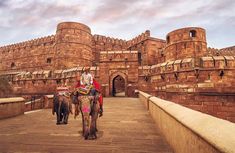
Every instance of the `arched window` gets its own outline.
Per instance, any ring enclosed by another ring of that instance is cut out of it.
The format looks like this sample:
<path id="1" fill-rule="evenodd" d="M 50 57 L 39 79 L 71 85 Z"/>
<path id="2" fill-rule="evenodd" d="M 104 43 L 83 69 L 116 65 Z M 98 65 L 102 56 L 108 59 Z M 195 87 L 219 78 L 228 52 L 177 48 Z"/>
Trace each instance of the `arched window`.
<path id="1" fill-rule="evenodd" d="M 13 61 L 11 64 L 11 68 L 14 68 L 15 67 L 15 63 Z"/>
<path id="2" fill-rule="evenodd" d="M 141 52 L 138 52 L 138 62 L 140 66 L 142 62 L 142 57 Z"/>
<path id="3" fill-rule="evenodd" d="M 49 65 L 52 61 L 52 58 L 47 58 L 47 62 Z"/>
<path id="4" fill-rule="evenodd" d="M 192 37 L 196 37 L 196 31 L 195 30 L 191 30 L 189 33 L 189 35 L 192 39 Z"/>
<path id="5" fill-rule="evenodd" d="M 171 37 L 167 36 L 167 44 L 170 43 L 170 38 Z"/>

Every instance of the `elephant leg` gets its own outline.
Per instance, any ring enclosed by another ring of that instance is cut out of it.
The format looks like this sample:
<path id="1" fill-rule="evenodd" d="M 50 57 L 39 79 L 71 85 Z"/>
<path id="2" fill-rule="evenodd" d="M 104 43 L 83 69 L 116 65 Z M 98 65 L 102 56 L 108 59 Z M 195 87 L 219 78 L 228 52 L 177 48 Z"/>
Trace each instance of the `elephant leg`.
<path id="1" fill-rule="evenodd" d="M 95 122 L 95 131 L 98 132 L 97 125 L 97 119 Z"/>
<path id="2" fill-rule="evenodd" d="M 99 105 L 100 104 L 96 104 L 96 106 L 94 116 L 94 123 L 95 131 L 98 132 L 97 125 L 97 121 L 99 113 L 99 108 L 100 110 Z"/>
<path id="3" fill-rule="evenodd" d="M 64 124 L 68 124 L 68 121 L 69 113 L 65 113 L 64 118 L 63 124 L 64 122 Z"/>
<path id="4" fill-rule="evenodd" d="M 98 133 L 97 126 L 96 127 L 97 123 L 96 123 L 98 116 L 98 112 L 99 108 L 96 106 L 99 104 L 95 103 L 93 107 L 92 120 L 92 128 L 94 132 L 94 134 L 95 136 L 97 131 Z"/>
<path id="5" fill-rule="evenodd" d="M 79 105 L 77 104 L 75 104 L 75 108 L 73 109 L 75 109 L 74 118 L 76 118 L 79 114 Z"/>
<path id="6" fill-rule="evenodd" d="M 82 112 L 81 111 L 82 119 L 82 133 L 84 137 L 85 135 L 85 127 L 84 116 Z"/>
<path id="7" fill-rule="evenodd" d="M 84 119 L 83 124 L 84 122 L 83 126 L 84 124 L 84 138 L 87 139 L 88 139 L 90 133 L 90 129 L 89 125 L 90 127 L 89 119 L 89 115 L 88 114 L 84 114 Z"/>
<path id="8" fill-rule="evenodd" d="M 64 121 L 63 120 L 64 115 L 61 111 L 60 116 L 60 122 Z"/>
<path id="9" fill-rule="evenodd" d="M 75 104 L 71 104 L 71 114 L 75 114 Z"/>
<path id="10" fill-rule="evenodd" d="M 61 120 L 62 122 L 63 117 L 61 109 L 61 102 L 58 103 L 58 108 L 56 113 L 57 115 L 57 123 L 55 124 L 60 124 Z"/>
<path id="11" fill-rule="evenodd" d="M 94 122 L 95 130 L 95 136 L 97 139 L 96 132 L 98 132 L 97 123 L 98 115 L 98 111 L 96 111 L 95 116 Z"/>
<path id="12" fill-rule="evenodd" d="M 57 120 L 56 124 L 60 124 L 60 116 L 59 111 L 56 112 Z"/>
<path id="13" fill-rule="evenodd" d="M 90 135 L 96 139 L 97 138 L 96 134 L 95 123 L 94 118 L 92 118 L 90 130 Z"/>
<path id="14" fill-rule="evenodd" d="M 85 116 L 84 121 L 84 138 L 87 139 L 88 139 L 89 135 L 89 133 L 88 129 L 89 131 L 88 126 L 88 120 Z"/>
<path id="15" fill-rule="evenodd" d="M 95 140 L 97 137 L 96 131 L 97 132 L 98 131 L 97 128 L 97 122 L 98 114 L 97 103 L 94 107 L 93 111 L 94 111 L 91 118 L 92 118 L 91 125 L 91 134 L 94 138 Z"/>
<path id="16" fill-rule="evenodd" d="M 64 112 L 65 112 L 64 115 L 65 113 L 64 120 L 64 124 L 67 124 L 68 122 L 69 115 L 70 111 L 69 104 L 67 104 Z"/>

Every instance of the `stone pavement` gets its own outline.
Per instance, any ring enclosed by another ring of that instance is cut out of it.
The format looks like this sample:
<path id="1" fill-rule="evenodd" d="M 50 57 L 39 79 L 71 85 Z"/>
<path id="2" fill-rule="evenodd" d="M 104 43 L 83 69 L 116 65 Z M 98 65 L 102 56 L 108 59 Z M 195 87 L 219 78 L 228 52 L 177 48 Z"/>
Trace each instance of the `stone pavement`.
<path id="1" fill-rule="evenodd" d="M 135 98 L 104 98 L 104 116 L 98 119 L 98 140 L 84 140 L 81 134 L 81 115 L 75 120 L 72 115 L 70 117 L 68 125 L 56 125 L 55 116 L 51 115 L 51 110 L 41 110 L 16 117 L 2 120 L 0 120 L 0 153 L 11 152 L 15 152 L 19 153 L 23 152 L 58 153 L 62 152 L 67 153 L 75 152 L 88 153 L 144 153 L 150 152 L 151 153 L 168 153 L 173 152 L 160 133 L 157 129 L 151 117 L 139 100 Z"/>

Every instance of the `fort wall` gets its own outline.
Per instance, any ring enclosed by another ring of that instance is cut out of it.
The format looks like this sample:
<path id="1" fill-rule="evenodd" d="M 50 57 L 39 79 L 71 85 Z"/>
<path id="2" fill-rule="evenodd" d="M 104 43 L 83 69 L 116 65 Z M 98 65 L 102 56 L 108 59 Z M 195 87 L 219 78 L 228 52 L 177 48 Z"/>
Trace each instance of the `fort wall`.
<path id="1" fill-rule="evenodd" d="M 175 102 L 187 107 L 221 118 L 229 120 L 235 122 L 235 78 L 233 77 L 235 74 L 235 60 L 233 56 L 210 56 L 206 57 L 200 57 L 200 67 L 195 67 L 194 63 L 193 58 L 189 58 L 178 60 L 165 62 L 163 63 L 147 67 L 139 68 L 139 88 L 151 94 L 161 98 Z"/>
<path id="2" fill-rule="evenodd" d="M 100 52 L 103 51 L 115 51 L 126 50 L 127 46 L 127 44 L 126 40 L 114 38 L 104 36 L 95 34 L 95 35 L 92 36 L 92 47 L 94 59 L 95 59 L 93 65 L 97 65 L 99 64 L 100 56 Z"/>
<path id="3" fill-rule="evenodd" d="M 219 54 L 213 55 L 219 50 L 206 47 L 206 41 L 205 32 L 202 28 L 185 28 L 173 31 L 167 35 L 167 42 L 166 47 L 162 50 L 163 56 L 159 58 L 161 62 L 157 62 L 153 65 L 149 66 L 143 66 L 139 67 L 139 75 L 138 88 L 152 95 L 154 95 L 163 99 L 169 100 L 187 107 L 221 118 L 226 119 L 235 123 L 235 89 L 234 87 L 235 83 L 234 74 L 235 76 L 234 56 L 228 56 L 228 54 L 223 54 L 223 56 L 219 56 Z M 185 50 L 178 50 L 177 47 L 187 44 Z M 197 45 L 201 46 L 200 50 L 197 50 Z M 189 33 L 194 30 L 195 34 Z"/>
<path id="4" fill-rule="evenodd" d="M 140 65 L 152 65 L 156 63 L 156 61 L 159 61 L 159 59 L 157 60 L 158 57 L 156 56 L 158 51 L 160 50 L 165 46 L 165 42 L 164 40 L 150 37 L 150 32 L 151 31 L 147 30 L 145 32 L 132 39 L 128 41 L 127 42 L 128 48 L 126 49 L 131 50 L 137 50 L 139 54 L 138 56 Z"/>
<path id="5" fill-rule="evenodd" d="M 54 57 L 53 47 L 55 43 L 55 35 L 51 35 L 51 36 L 44 37 L 27 41 L 23 42 L 0 47 L 0 73 L 7 71 L 7 72 L 14 71 L 32 71 L 40 69 L 51 69 L 53 61 L 50 60 Z"/>

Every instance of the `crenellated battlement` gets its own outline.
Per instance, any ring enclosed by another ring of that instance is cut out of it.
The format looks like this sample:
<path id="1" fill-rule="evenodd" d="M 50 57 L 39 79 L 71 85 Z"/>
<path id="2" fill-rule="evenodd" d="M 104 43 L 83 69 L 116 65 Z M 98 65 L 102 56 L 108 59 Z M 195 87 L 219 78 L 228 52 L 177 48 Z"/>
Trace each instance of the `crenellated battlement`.
<path id="1" fill-rule="evenodd" d="M 18 49 L 27 47 L 38 46 L 42 44 L 50 43 L 51 46 L 51 43 L 55 42 L 55 35 L 49 35 L 51 36 L 42 37 L 30 40 L 17 43 L 4 46 L 2 46 L 0 47 L 0 51 L 5 51 Z"/>
<path id="2" fill-rule="evenodd" d="M 226 55 L 235 56 L 235 46 L 230 46 L 232 47 L 223 48 L 218 51 L 218 54 L 221 55 Z"/>
<path id="3" fill-rule="evenodd" d="M 100 62 L 118 62 L 116 61 L 122 62 L 133 61 L 137 61 L 138 55 L 138 51 L 101 51 L 100 54 Z"/>
<path id="4" fill-rule="evenodd" d="M 204 57 L 201 57 L 199 62 L 200 62 L 199 67 L 196 67 L 194 64 L 194 58 L 186 58 L 178 60 L 163 62 L 165 63 L 161 63 L 154 65 L 151 66 L 151 72 L 152 74 L 161 73 L 166 73 L 173 72 L 177 73 L 182 71 L 193 70 L 198 70 L 209 69 L 213 70 L 220 69 L 235 69 L 235 58 L 232 56 L 208 56 Z"/>
<path id="5" fill-rule="evenodd" d="M 100 35 L 95 34 L 95 35 L 92 36 L 93 41 L 98 42 L 109 43 L 116 44 L 125 45 L 126 44 L 126 40 L 122 39 L 114 38 L 106 36 Z"/>
<path id="6" fill-rule="evenodd" d="M 106 54 L 108 55 L 109 54 L 136 54 L 139 52 L 137 51 L 131 51 L 128 50 L 124 51 L 102 51 L 99 53 L 103 55 Z"/>
<path id="7" fill-rule="evenodd" d="M 97 61 L 99 58 L 97 54 L 99 54 L 99 52 L 105 50 L 109 51 L 116 50 L 126 50 L 127 46 L 127 41 L 122 39 L 107 37 L 108 36 L 98 35 L 96 34 L 92 36 L 92 45 L 94 50 L 96 54 L 95 56 Z"/>
<path id="8" fill-rule="evenodd" d="M 130 48 L 130 47 L 140 43 L 144 41 L 150 37 L 150 32 L 151 31 L 147 30 L 145 32 L 139 35 L 132 39 L 127 41 L 127 47 Z"/>
<path id="9" fill-rule="evenodd" d="M 215 48 L 208 47 L 207 50 L 208 55 L 211 56 L 218 56 L 219 54 L 219 49 Z"/>
<path id="10" fill-rule="evenodd" d="M 41 80 L 47 80 L 64 79 L 72 79 L 76 78 L 77 75 L 81 75 L 83 71 L 84 67 L 83 67 L 78 66 L 78 67 L 69 68 L 69 69 L 52 70 L 48 70 L 30 71 L 24 71 L 18 72 L 15 76 L 14 74 L 13 80 L 16 81 L 26 80 L 30 81 Z M 98 75 L 99 67 L 90 67 L 91 74 L 94 74 L 95 77 L 99 77 Z"/>

